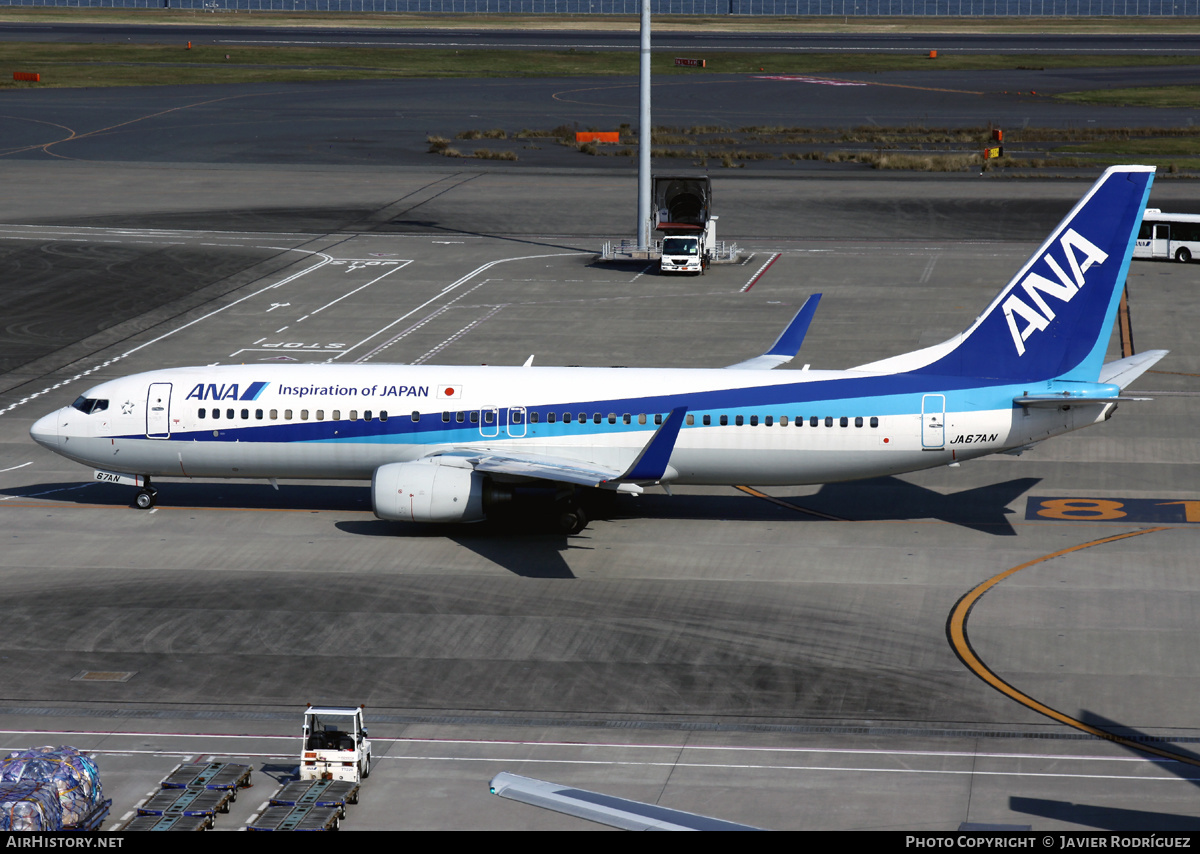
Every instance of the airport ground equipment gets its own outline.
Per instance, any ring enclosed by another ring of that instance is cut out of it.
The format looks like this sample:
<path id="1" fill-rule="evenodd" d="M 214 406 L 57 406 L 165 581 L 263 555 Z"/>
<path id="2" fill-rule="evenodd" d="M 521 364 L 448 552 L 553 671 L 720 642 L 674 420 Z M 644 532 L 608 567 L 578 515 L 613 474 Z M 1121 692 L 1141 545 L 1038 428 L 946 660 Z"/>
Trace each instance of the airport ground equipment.
<path id="1" fill-rule="evenodd" d="M 229 792 L 229 801 L 235 801 L 239 789 L 251 786 L 251 766 L 231 763 L 189 763 L 179 765 L 161 781 L 161 788 L 166 789 L 196 789 Z"/>
<path id="2" fill-rule="evenodd" d="M 341 814 L 336 806 L 292 806 L 270 806 L 252 823 L 245 828 L 250 831 L 330 831 L 339 829 Z"/>
<path id="3" fill-rule="evenodd" d="M 338 807 L 341 817 L 345 817 L 347 804 L 357 804 L 359 799 L 360 785 L 357 781 L 323 779 L 319 780 L 300 780 L 289 783 L 269 800 L 271 806 L 299 806 Z"/>
<path id="4" fill-rule="evenodd" d="M 91 757 L 76 748 L 47 746 L 11 753 L 0 762 L 0 830 L 98 831 L 111 808 L 111 799 L 104 800 L 98 769 Z"/>
<path id="5" fill-rule="evenodd" d="M 323 706 L 318 707 L 309 705 L 305 711 L 302 732 L 302 746 L 298 776 L 300 780 L 313 780 L 326 779 L 358 782 L 369 776 L 372 757 L 371 743 L 363 720 L 363 707 Z"/>
<path id="6" fill-rule="evenodd" d="M 209 830 L 212 824 L 208 816 L 186 816 L 182 815 L 170 816 L 136 815 L 119 830 L 123 832 L 172 831 L 189 831 L 194 832 Z"/>
<path id="7" fill-rule="evenodd" d="M 160 782 L 161 790 L 136 809 L 138 815 L 121 829 L 130 831 L 205 830 L 213 826 L 217 813 L 229 812 L 229 805 L 237 799 L 238 791 L 251 785 L 251 765 L 215 762 L 211 763 L 184 763 L 177 766 Z"/>
<path id="8" fill-rule="evenodd" d="M 207 817 L 210 828 L 215 821 L 217 813 L 228 813 L 230 804 L 236 799 L 236 789 L 178 788 L 171 789 L 163 788 L 136 810 L 139 815 L 165 817 Z"/>
<path id="9" fill-rule="evenodd" d="M 277 794 L 270 798 L 268 807 L 256 821 L 246 826 L 248 830 L 269 831 L 336 830 L 346 815 L 348 804 L 357 804 L 361 785 L 357 781 L 345 780 L 319 779 L 315 780 L 298 780 L 285 785 Z"/>
<path id="10" fill-rule="evenodd" d="M 716 217 L 711 214 L 712 194 L 711 179 L 706 175 L 687 176 L 671 175 L 654 175 L 653 179 L 654 227 L 663 234 L 661 245 L 660 270 L 667 273 L 678 272 L 702 274 L 714 258 L 716 244 Z"/>

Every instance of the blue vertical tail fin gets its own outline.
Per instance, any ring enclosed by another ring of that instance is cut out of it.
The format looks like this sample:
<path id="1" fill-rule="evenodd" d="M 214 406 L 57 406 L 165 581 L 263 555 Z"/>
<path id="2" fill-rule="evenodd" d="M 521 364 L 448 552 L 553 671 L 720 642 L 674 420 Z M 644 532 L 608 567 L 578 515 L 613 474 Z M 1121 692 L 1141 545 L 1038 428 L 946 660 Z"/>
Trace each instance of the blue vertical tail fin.
<path id="1" fill-rule="evenodd" d="M 1146 166 L 1114 166 L 1106 171 L 968 330 L 939 345 L 865 366 L 860 369 L 993 378 L 1018 381 L 1056 378 L 1095 382 L 1099 376 L 1155 170 Z"/>

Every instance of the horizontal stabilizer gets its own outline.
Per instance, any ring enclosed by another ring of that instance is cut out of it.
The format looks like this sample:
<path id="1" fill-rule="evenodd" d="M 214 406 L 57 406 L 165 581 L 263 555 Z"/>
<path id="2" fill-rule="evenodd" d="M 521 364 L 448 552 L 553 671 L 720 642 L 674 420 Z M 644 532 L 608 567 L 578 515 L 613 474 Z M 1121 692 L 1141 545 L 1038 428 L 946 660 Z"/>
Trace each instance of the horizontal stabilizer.
<path id="1" fill-rule="evenodd" d="M 1075 398 L 1061 394 L 1059 395 L 1029 396 L 1014 398 L 1014 403 L 1028 408 L 1055 408 L 1066 406 L 1099 405 L 1127 401 L 1139 400 L 1142 398 L 1127 397 L 1123 396 L 1104 398 Z"/>
<path id="2" fill-rule="evenodd" d="M 791 361 L 797 355 L 814 315 L 822 295 L 818 293 L 809 297 L 769 350 L 760 356 L 726 367 L 735 370 L 769 370 Z"/>
<path id="3" fill-rule="evenodd" d="M 490 792 L 501 797 L 625 830 L 668 830 L 683 831 L 706 830 L 761 830 L 755 827 L 673 809 L 561 785 L 501 771 L 490 782 Z"/>
<path id="4" fill-rule="evenodd" d="M 1151 350 L 1105 364 L 1101 368 L 1099 381 L 1103 383 L 1110 383 L 1124 389 L 1141 375 L 1169 353 L 1167 350 Z"/>

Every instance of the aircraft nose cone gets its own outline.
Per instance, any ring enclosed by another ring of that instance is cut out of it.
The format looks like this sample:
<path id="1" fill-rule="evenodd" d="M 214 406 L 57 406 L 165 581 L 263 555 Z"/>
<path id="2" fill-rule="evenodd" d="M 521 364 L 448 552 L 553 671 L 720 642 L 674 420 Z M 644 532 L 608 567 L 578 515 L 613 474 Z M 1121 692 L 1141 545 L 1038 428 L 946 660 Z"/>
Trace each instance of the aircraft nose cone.
<path id="1" fill-rule="evenodd" d="M 33 424 L 30 430 L 30 437 L 39 444 L 51 450 L 57 450 L 59 446 L 59 413 L 55 412 L 41 418 Z"/>

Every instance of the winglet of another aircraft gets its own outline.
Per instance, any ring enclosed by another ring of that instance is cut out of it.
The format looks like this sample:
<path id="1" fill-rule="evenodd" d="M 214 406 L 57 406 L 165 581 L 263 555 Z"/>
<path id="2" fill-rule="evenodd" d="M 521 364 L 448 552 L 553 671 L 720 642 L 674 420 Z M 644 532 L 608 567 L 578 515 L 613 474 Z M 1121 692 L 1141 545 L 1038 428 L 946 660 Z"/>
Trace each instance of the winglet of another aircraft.
<path id="1" fill-rule="evenodd" d="M 818 293 L 809 297 L 769 350 L 760 356 L 726 367 L 735 370 L 769 370 L 791 361 L 798 353 L 822 295 Z"/>

